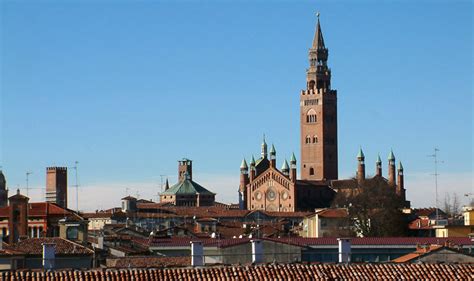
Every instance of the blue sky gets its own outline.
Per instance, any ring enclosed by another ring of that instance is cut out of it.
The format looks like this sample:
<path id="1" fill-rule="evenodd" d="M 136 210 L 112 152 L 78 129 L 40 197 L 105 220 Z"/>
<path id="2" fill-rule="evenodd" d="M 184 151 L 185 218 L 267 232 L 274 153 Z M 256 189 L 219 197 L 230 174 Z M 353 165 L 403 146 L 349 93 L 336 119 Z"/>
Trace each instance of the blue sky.
<path id="1" fill-rule="evenodd" d="M 473 164 L 472 3 L 468 1 L 385 1 L 340 1 L 302 2 L 268 1 L 208 2 L 100 1 L 36 2 L 2 1 L 1 6 L 1 140 L 0 161 L 11 189 L 25 188 L 25 171 L 32 171 L 29 184 L 35 188 L 45 187 L 45 166 L 58 165 L 71 166 L 79 160 L 82 207 L 91 209 L 116 205 L 127 187 L 147 198 L 157 192 L 161 175 L 169 175 L 171 183 L 176 180 L 178 158 L 187 157 L 193 159 L 195 180 L 207 184 L 223 202 L 237 201 L 239 165 L 244 156 L 258 155 L 263 132 L 275 144 L 279 163 L 294 151 L 299 159 L 299 92 L 305 85 L 305 70 L 308 65 L 307 54 L 315 29 L 315 12 L 319 10 L 333 78 L 332 85 L 338 92 L 339 140 L 339 167 L 341 178 L 353 175 L 356 168 L 355 156 L 360 145 L 364 150 L 369 173 L 378 152 L 385 161 L 391 148 L 405 167 L 407 194 L 416 206 L 434 205 L 431 152 L 436 145 L 440 150 L 441 192 L 473 193 Z M 33 200 L 41 200 L 42 189 L 31 190 Z"/>

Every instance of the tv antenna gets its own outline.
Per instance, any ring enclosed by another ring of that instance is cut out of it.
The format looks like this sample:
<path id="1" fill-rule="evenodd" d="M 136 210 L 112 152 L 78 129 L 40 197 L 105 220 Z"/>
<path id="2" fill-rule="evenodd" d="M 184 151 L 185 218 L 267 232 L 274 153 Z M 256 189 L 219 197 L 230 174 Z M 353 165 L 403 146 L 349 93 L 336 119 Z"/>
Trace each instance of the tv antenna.
<path id="1" fill-rule="evenodd" d="M 164 184 L 163 178 L 164 179 L 166 177 L 168 177 L 168 175 L 160 175 L 160 186 L 161 192 L 163 192 Z"/>
<path id="2" fill-rule="evenodd" d="M 434 149 L 434 153 L 430 155 L 428 155 L 428 157 L 432 157 L 434 160 L 434 174 L 432 174 L 435 178 L 435 190 L 436 210 L 436 224 L 438 224 L 439 216 L 439 210 L 438 191 L 438 175 L 439 177 L 438 168 L 438 163 L 443 163 L 438 160 L 438 152 L 440 151 L 439 149 L 435 147 Z"/>
<path id="3" fill-rule="evenodd" d="M 27 197 L 29 197 L 29 176 L 34 172 L 28 171 L 26 173 L 26 189 Z"/>
<path id="4" fill-rule="evenodd" d="M 74 167 L 71 168 L 75 170 L 75 184 L 74 186 L 76 190 L 76 212 L 79 212 L 78 201 L 79 203 L 78 192 L 79 185 L 78 182 L 78 161 L 73 162 L 75 163 Z"/>

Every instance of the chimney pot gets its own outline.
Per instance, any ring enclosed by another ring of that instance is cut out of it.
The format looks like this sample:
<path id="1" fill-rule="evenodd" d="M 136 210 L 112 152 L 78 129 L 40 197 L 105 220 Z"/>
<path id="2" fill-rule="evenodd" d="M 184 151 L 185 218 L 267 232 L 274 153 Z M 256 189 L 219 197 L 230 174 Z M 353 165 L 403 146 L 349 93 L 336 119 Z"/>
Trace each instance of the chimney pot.
<path id="1" fill-rule="evenodd" d="M 350 262 L 351 252 L 351 239 L 347 238 L 338 238 L 338 247 L 339 259 L 339 263 L 348 263 Z"/>
<path id="2" fill-rule="evenodd" d="M 263 261 L 263 245 L 261 240 L 256 239 L 250 241 L 252 244 L 252 263 L 256 264 L 258 263 L 262 263 Z"/>
<path id="3" fill-rule="evenodd" d="M 203 266 L 204 264 L 203 247 L 203 243 L 200 241 L 191 241 L 191 266 L 195 267 L 196 266 Z"/>

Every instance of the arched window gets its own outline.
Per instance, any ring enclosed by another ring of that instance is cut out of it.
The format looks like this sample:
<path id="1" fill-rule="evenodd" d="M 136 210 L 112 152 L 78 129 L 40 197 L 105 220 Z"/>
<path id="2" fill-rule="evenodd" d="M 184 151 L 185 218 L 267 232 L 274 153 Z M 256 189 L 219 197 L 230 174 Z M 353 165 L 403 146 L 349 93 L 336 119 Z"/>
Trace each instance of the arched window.
<path id="1" fill-rule="evenodd" d="M 305 139 L 306 144 L 312 143 L 311 142 L 311 138 L 308 134 L 308 136 L 306 136 L 306 141 Z"/>
<path id="2" fill-rule="evenodd" d="M 313 143 L 318 143 L 318 139 L 316 135 L 314 135 L 313 138 Z"/>
<path id="3" fill-rule="evenodd" d="M 316 111 L 314 109 L 310 109 L 307 113 L 306 119 L 307 123 L 315 123 L 317 120 Z"/>
<path id="4" fill-rule="evenodd" d="M 312 167 L 309 169 L 309 173 L 310 175 L 314 175 L 314 169 Z"/>
<path id="5" fill-rule="evenodd" d="M 314 89 L 315 82 L 316 81 L 312 80 L 308 83 L 308 89 Z"/>

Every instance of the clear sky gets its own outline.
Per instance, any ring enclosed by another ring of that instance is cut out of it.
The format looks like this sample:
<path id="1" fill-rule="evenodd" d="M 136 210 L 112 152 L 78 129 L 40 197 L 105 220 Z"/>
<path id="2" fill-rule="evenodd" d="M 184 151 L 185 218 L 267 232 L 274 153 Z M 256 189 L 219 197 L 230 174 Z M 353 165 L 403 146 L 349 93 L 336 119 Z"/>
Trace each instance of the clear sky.
<path id="1" fill-rule="evenodd" d="M 473 183 L 473 6 L 471 1 L 335 1 L 300 2 L 286 1 L 248 1 L 226 2 L 163 1 L 1 1 L 1 33 L 1 140 L 0 161 L 10 189 L 21 188 L 25 194 L 25 173 L 30 170 L 30 197 L 35 201 L 44 200 L 45 168 L 54 165 L 71 167 L 79 160 L 80 208 L 89 210 L 118 206 L 128 187 L 131 194 L 150 199 L 159 191 L 160 175 L 168 175 L 171 184 L 177 181 L 177 160 L 186 156 L 194 161 L 194 179 L 218 194 L 217 200 L 236 203 L 240 162 L 244 156 L 258 155 L 263 132 L 276 147 L 278 165 L 294 151 L 299 160 L 299 93 L 305 86 L 308 50 L 313 38 L 317 11 L 321 11 L 321 22 L 332 71 L 332 87 L 338 90 L 339 144 L 339 169 L 341 178 L 354 176 L 358 147 L 364 148 L 368 172 L 373 174 L 375 158 L 380 153 L 386 173 L 387 156 L 391 148 L 405 167 L 407 195 L 415 206 L 434 206 L 433 159 L 427 157 L 436 145 L 440 150 L 440 198 L 447 192 L 455 192 L 465 199 L 464 193 L 474 192 Z M 75 208 L 75 193 L 70 191 L 70 207 Z M 74 184 L 74 172 L 70 171 L 70 185 Z"/>

